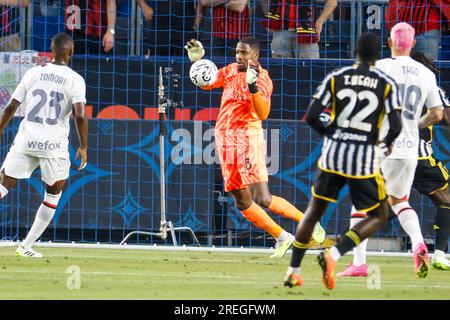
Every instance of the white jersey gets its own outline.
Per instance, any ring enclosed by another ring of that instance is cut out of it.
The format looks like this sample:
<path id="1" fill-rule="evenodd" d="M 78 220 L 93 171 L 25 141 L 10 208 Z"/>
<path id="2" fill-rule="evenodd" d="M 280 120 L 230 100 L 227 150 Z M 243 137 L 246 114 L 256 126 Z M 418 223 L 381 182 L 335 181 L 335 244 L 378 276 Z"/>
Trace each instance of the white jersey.
<path id="1" fill-rule="evenodd" d="M 33 156 L 49 158 L 68 157 L 68 138 L 70 127 L 69 122 L 73 104 L 78 103 L 86 103 L 86 87 L 84 79 L 77 73 L 67 66 L 50 63 L 43 66 L 37 66 L 27 71 L 12 96 L 13 99 L 25 104 L 25 115 L 19 126 L 19 130 L 15 139 L 13 147 L 17 151 Z"/>
<path id="2" fill-rule="evenodd" d="M 433 72 L 420 63 L 407 56 L 402 56 L 398 57 L 384 59 L 376 62 L 376 67 L 384 72 L 396 81 L 399 88 L 402 102 L 402 130 L 400 134 L 396 139 L 394 143 L 392 153 L 388 158 L 399 159 L 415 159 L 418 157 L 419 137 L 419 128 L 418 124 L 424 107 L 433 108 L 437 107 L 442 108 L 442 102 L 439 93 L 436 78 Z M 388 121 L 384 121 L 381 128 L 380 137 L 385 137 L 389 129 L 389 125 Z"/>

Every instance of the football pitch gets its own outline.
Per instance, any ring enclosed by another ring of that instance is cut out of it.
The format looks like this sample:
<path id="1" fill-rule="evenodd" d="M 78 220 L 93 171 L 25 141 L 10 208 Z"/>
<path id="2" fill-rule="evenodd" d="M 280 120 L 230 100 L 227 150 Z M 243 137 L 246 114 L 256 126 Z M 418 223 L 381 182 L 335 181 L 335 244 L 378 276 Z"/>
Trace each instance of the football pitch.
<path id="1" fill-rule="evenodd" d="M 335 290 L 329 291 L 324 288 L 321 282 L 321 273 L 316 261 L 316 254 L 306 255 L 302 271 L 305 283 L 301 288 L 287 288 L 282 285 L 282 280 L 290 258 L 290 254 L 279 260 L 268 259 L 268 253 L 237 253 L 136 250 L 53 248 L 35 248 L 44 254 L 43 259 L 18 258 L 14 256 L 15 247 L 1 247 L 0 252 L 0 299 L 181 299 L 185 300 L 270 299 L 404 299 L 450 299 L 450 272 L 432 270 L 426 279 L 419 279 L 412 272 L 412 257 L 368 257 L 369 265 L 380 271 L 369 278 L 338 278 Z M 346 256 L 338 263 L 337 272 L 342 271 L 350 260 L 352 256 Z"/>

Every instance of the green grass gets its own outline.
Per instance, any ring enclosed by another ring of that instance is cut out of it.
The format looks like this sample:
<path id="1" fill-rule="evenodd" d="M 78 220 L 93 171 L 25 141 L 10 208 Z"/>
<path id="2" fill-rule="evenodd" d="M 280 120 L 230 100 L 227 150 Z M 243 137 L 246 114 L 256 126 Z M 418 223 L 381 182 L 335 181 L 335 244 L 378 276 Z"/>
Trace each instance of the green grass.
<path id="1" fill-rule="evenodd" d="M 288 289 L 281 284 L 291 256 L 287 256 L 280 260 L 271 260 L 264 254 L 201 252 L 176 252 L 133 250 L 44 248 L 36 248 L 45 255 L 43 259 L 18 258 L 14 256 L 15 247 L 2 247 L 0 251 L 0 299 L 193 299 L 450 299 L 450 272 L 432 270 L 426 279 L 419 279 L 412 273 L 412 258 L 376 257 L 368 257 L 370 265 L 378 265 L 381 271 L 381 289 L 367 289 L 367 278 L 338 278 L 335 290 L 329 291 L 324 288 L 321 282 L 321 274 L 314 255 L 306 255 L 303 267 L 304 285 L 300 288 Z M 81 289 L 71 290 L 67 288 L 67 279 L 70 275 L 65 271 L 74 264 L 81 269 Z M 350 256 L 342 259 L 338 266 L 337 271 L 343 270 L 350 260 Z"/>

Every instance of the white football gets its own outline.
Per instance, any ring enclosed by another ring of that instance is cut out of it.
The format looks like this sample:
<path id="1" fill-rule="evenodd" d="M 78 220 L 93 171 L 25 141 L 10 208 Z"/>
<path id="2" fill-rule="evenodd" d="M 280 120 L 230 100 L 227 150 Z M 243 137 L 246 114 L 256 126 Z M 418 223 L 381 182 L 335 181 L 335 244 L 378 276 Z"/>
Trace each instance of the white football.
<path id="1" fill-rule="evenodd" d="M 217 66 L 211 61 L 206 59 L 201 59 L 192 64 L 190 71 L 190 78 L 194 85 L 201 87 L 206 86 L 212 84 L 216 81 L 218 72 Z"/>

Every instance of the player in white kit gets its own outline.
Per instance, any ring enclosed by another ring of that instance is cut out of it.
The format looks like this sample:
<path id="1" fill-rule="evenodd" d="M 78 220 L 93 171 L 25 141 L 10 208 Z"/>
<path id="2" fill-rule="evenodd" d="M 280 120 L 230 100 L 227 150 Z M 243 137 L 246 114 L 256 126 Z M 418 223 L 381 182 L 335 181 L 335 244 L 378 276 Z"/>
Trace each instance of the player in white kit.
<path id="1" fill-rule="evenodd" d="M 433 125 L 419 131 L 420 141 L 418 163 L 413 184 L 413 188 L 417 190 L 420 194 L 427 196 L 434 204 L 436 208 L 436 213 L 433 228 L 435 232 L 434 251 L 431 261 L 431 263 L 435 269 L 447 271 L 450 270 L 450 260 L 446 258 L 445 253 L 450 231 L 450 195 L 448 186 L 449 174 L 444 165 L 434 156 L 432 147 L 433 133 Z M 344 272 L 338 273 L 338 276 L 347 277 L 368 277 L 368 270 L 366 262 L 366 254 L 367 242 L 366 240 L 353 249 L 353 260 Z M 426 58 L 422 52 L 412 50 L 411 57 L 415 60 L 421 63 L 436 74 L 440 73 L 439 68 Z M 449 125 L 450 102 L 442 88 L 438 88 L 444 109 L 444 117 Z M 351 216 L 350 225 L 352 227 L 366 217 L 365 213 L 353 211 Z M 423 108 L 422 115 L 427 112 L 429 108 Z"/>
<path id="2" fill-rule="evenodd" d="M 79 170 L 83 169 L 87 162 L 87 141 L 88 123 L 85 115 L 86 87 L 84 79 L 68 66 L 74 51 L 74 42 L 68 34 L 60 33 L 53 37 L 51 47 L 54 59 L 51 63 L 33 68 L 27 71 L 15 91 L 0 120 L 0 137 L 21 104 L 25 104 L 25 116 L 21 123 L 13 144 L 0 170 L 0 197 L 4 198 L 10 189 L 16 185 L 18 179 L 28 179 L 36 168 L 40 166 L 42 179 L 46 186 L 45 197 L 37 212 L 34 222 L 27 236 L 16 251 L 16 256 L 31 257 L 42 257 L 41 253 L 34 251 L 31 247 L 36 240 L 42 235 L 52 219 L 57 207 L 66 180 L 69 176 L 70 164 L 68 148 L 69 122 L 72 111 L 75 120 L 80 146 L 77 151 L 76 159 L 81 156 L 81 163 Z"/>
<path id="3" fill-rule="evenodd" d="M 391 29 L 389 41 L 393 57 L 377 61 L 376 67 L 382 70 L 396 81 L 400 89 L 402 100 L 402 131 L 395 141 L 392 152 L 387 158 L 381 152 L 380 166 L 386 182 L 386 186 L 392 211 L 396 214 L 405 232 L 409 235 L 411 240 L 414 260 L 414 271 L 420 277 L 426 277 L 429 270 L 428 251 L 424 242 L 417 214 L 411 207 L 408 201 L 414 178 L 418 159 L 419 137 L 419 128 L 425 128 L 440 121 L 443 116 L 443 107 L 434 73 L 420 63 L 414 60 L 409 56 L 415 43 L 414 36 L 414 30 L 408 23 L 399 23 Z M 363 276 L 367 275 L 367 270 L 351 270 L 353 265 L 341 275 L 355 274 Z M 389 127 L 388 123 L 384 121 L 380 136 L 385 135 Z M 426 105 L 430 111 L 421 118 L 422 110 Z M 359 250 L 364 251 L 368 241 L 361 242 Z M 357 217 L 358 214 L 353 206 L 352 211 L 352 217 Z"/>

